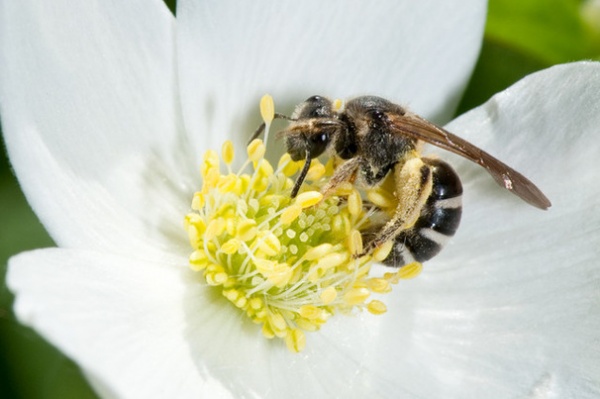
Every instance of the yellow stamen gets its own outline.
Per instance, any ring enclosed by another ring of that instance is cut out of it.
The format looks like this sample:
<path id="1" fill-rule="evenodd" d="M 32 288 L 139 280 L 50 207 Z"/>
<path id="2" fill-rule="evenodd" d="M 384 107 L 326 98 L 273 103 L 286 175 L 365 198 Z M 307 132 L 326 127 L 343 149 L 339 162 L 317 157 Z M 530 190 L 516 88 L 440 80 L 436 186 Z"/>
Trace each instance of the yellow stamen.
<path id="1" fill-rule="evenodd" d="M 308 261 L 317 260 L 323 257 L 332 251 L 333 247 L 333 245 L 328 243 L 325 243 L 314 247 L 307 251 L 305 255 L 305 259 L 310 260 Z"/>
<path id="2" fill-rule="evenodd" d="M 289 331 L 285 338 L 286 345 L 290 351 L 296 353 L 301 352 L 304 348 L 306 344 L 306 339 L 305 335 L 302 331 L 298 329 L 293 330 Z"/>
<path id="3" fill-rule="evenodd" d="M 362 200 L 360 195 L 357 190 L 352 190 L 352 191 L 348 196 L 348 208 L 351 215 L 355 216 L 359 215 L 362 211 L 363 205 Z"/>
<path id="4" fill-rule="evenodd" d="M 367 310 L 371 313 L 376 315 L 380 315 L 386 312 L 388 310 L 387 309 L 386 305 L 382 302 L 378 300 L 373 300 L 369 302 L 367 306 Z"/>
<path id="5" fill-rule="evenodd" d="M 310 167 L 306 176 L 306 180 L 311 181 L 316 181 L 320 179 L 325 175 L 326 171 L 326 169 L 324 165 L 317 159 L 316 159 L 311 162 L 311 163 Z"/>
<path id="6" fill-rule="evenodd" d="M 363 303 L 370 295 L 370 291 L 366 288 L 353 288 L 344 295 L 344 300 L 347 304 L 352 305 Z"/>
<path id="7" fill-rule="evenodd" d="M 274 118 L 274 102 L 272 96 L 265 94 L 260 101 L 260 110 L 261 116 L 265 123 L 270 124 Z"/>
<path id="8" fill-rule="evenodd" d="M 381 262 L 387 258 L 392 249 L 394 244 L 394 240 L 391 240 L 383 244 L 374 250 L 372 254 L 373 259 L 378 262 Z"/>
<path id="9" fill-rule="evenodd" d="M 380 189 L 374 189 L 367 192 L 367 197 L 374 205 L 384 209 L 389 208 L 394 208 L 396 203 L 395 198 L 388 192 L 384 191 Z"/>
<path id="10" fill-rule="evenodd" d="M 414 278 L 420 274 L 422 270 L 422 264 L 418 262 L 414 262 L 409 264 L 402 267 L 398 272 L 398 276 L 402 279 L 409 279 Z"/>
<path id="11" fill-rule="evenodd" d="M 290 177 L 297 173 L 299 169 L 298 163 L 293 161 L 292 162 L 291 156 L 287 153 L 285 153 L 280 159 L 279 164 L 278 162 L 278 167 L 286 177 Z"/>
<path id="12" fill-rule="evenodd" d="M 315 205 L 322 200 L 323 196 L 320 192 L 316 191 L 308 191 L 298 195 L 296 198 L 296 203 L 304 209 Z"/>
<path id="13" fill-rule="evenodd" d="M 224 161 L 227 165 L 231 165 L 233 161 L 234 157 L 234 149 L 233 144 L 230 140 L 226 140 L 223 144 L 222 149 L 222 157 Z"/>
<path id="14" fill-rule="evenodd" d="M 271 122 L 273 121 L 275 115 L 273 98 L 270 95 L 266 94 L 260 99 L 260 112 L 264 122 L 265 123 L 264 142 L 267 143 L 270 129 Z"/>
<path id="15" fill-rule="evenodd" d="M 383 278 L 373 278 L 368 280 L 367 281 L 367 285 L 371 291 L 378 293 L 386 293 L 392 290 L 389 281 Z"/>
<path id="16" fill-rule="evenodd" d="M 300 352 L 306 345 L 306 332 L 317 331 L 333 314 L 350 312 L 354 309 L 365 309 L 374 314 L 385 313 L 385 305 L 377 300 L 369 300 L 371 293 L 385 293 L 389 291 L 389 282 L 412 274 L 402 268 L 400 273 L 381 279 L 369 278 L 370 262 L 375 258 L 384 259 L 392 247 L 386 244 L 357 260 L 354 256 L 363 252 L 360 225 L 367 217 L 359 192 L 350 184 L 344 184 L 331 196 L 323 198 L 321 191 L 333 169 L 315 161 L 297 197 L 293 200 L 290 195 L 298 163 L 292 161 L 287 154 L 279 161 L 277 171 L 264 159 L 265 149 L 264 143 L 257 139 L 248 145 L 247 150 L 249 161 L 244 164 L 253 168 L 251 173 L 230 171 L 235 156 L 231 141 L 224 144 L 221 153 L 227 171 L 223 175 L 220 169 L 220 159 L 215 151 L 207 151 L 200 169 L 204 185 L 192 198 L 192 211 L 184 218 L 184 224 L 192 249 L 189 259 L 190 265 L 207 284 L 221 291 L 223 297 L 254 322 L 262 326 L 262 334 L 267 338 L 281 338 L 291 352 Z M 265 121 L 273 111 L 267 103 Z"/>
<path id="17" fill-rule="evenodd" d="M 352 230 L 350 235 L 349 238 L 349 242 L 348 246 L 351 254 L 353 255 L 357 255 L 362 253 L 363 251 L 363 245 L 361 233 L 357 230 Z M 350 204 L 349 202 L 348 207 L 348 208 L 352 214 L 352 212 L 350 209 Z"/>
<path id="18" fill-rule="evenodd" d="M 281 216 L 281 222 L 286 225 L 288 225 L 295 221 L 300 215 L 302 212 L 302 206 L 298 205 L 299 204 L 295 204 L 285 209 Z"/>
<path id="19" fill-rule="evenodd" d="M 337 295 L 337 290 L 333 287 L 330 286 L 325 289 L 321 292 L 320 299 L 322 300 L 323 304 L 327 305 L 331 303 L 336 299 Z"/>
<path id="20" fill-rule="evenodd" d="M 262 140 L 258 139 L 254 139 L 248 146 L 247 151 L 249 159 L 254 162 L 257 162 L 263 158 L 266 150 L 265 146 Z"/>

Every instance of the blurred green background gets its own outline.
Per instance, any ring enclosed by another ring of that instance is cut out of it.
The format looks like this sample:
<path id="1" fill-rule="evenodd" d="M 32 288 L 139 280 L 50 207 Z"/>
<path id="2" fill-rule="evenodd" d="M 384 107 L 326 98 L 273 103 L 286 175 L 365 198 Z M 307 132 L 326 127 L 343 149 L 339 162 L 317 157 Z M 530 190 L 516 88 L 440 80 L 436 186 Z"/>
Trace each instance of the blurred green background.
<path id="1" fill-rule="evenodd" d="M 600 0 L 490 0 L 488 20 L 481 55 L 457 114 L 464 112 L 484 102 L 491 96 L 528 74 L 555 64 L 587 59 L 600 60 Z M 4 283 L 7 259 L 12 255 L 29 249 L 52 246 L 53 242 L 29 207 L 11 171 L 3 146 L 0 152 L 0 369 L 0 398 L 91 398 L 95 397 L 76 365 L 30 329 L 20 326 L 11 310 L 13 298 Z M 176 0 L 166 0 L 167 5 L 174 11 Z"/>

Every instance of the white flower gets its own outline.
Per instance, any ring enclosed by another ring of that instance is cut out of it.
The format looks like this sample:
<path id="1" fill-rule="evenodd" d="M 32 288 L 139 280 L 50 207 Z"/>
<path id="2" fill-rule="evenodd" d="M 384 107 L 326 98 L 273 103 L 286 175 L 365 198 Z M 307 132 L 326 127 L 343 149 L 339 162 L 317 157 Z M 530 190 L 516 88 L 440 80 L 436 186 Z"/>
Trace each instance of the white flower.
<path id="1" fill-rule="evenodd" d="M 309 2 L 263 3 L 179 1 L 177 26 L 160 1 L 86 2 L 23 0 L 3 3 L 0 39 L 0 108 L 10 159 L 31 205 L 61 248 L 33 251 L 10 259 L 8 283 L 16 295 L 16 314 L 79 363 L 101 395 L 123 397 L 417 397 L 421 398 L 596 397 L 600 392 L 600 274 L 599 259 L 600 229 L 597 134 L 600 123 L 600 65 L 592 63 L 567 64 L 533 75 L 448 125 L 449 129 L 494 154 L 534 180 L 554 203 L 549 212 L 538 211 L 498 188 L 480 167 L 444 153 L 459 170 L 465 187 L 464 219 L 455 239 L 418 279 L 402 284 L 387 296 L 387 315 L 332 319 L 320 332 L 311 335 L 304 353 L 293 355 L 277 342 L 264 340 L 254 325 L 241 319 L 237 310 L 197 282 L 187 267 L 188 243 L 180 223 L 189 208 L 202 151 L 219 147 L 226 135 L 241 144 L 258 121 L 255 117 L 257 99 L 268 90 L 286 109 L 314 93 L 343 98 L 360 94 L 377 94 L 408 105 L 423 116 L 443 121 L 451 112 L 477 55 L 485 10 L 480 1 L 388 2 Z"/>

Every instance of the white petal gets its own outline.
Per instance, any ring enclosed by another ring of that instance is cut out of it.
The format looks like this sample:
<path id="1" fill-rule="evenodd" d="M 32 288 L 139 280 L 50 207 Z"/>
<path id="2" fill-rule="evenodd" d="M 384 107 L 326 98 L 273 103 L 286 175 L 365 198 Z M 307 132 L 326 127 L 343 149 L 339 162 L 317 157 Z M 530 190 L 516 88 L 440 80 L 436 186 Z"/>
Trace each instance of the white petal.
<path id="1" fill-rule="evenodd" d="M 379 376 L 355 358 L 358 353 L 347 344 L 355 340 L 355 331 L 331 329 L 334 334 L 310 334 L 311 348 L 301 355 L 291 354 L 280 340 L 267 341 L 260 332 L 260 328 L 246 319 L 217 292 L 198 283 L 199 277 L 188 270 L 183 261 L 160 264 L 87 251 L 58 249 L 32 251 L 11 258 L 7 283 L 16 296 L 15 309 L 20 321 L 33 327 L 81 366 L 98 392 L 108 397 L 138 398 L 171 397 L 327 398 L 337 395 L 341 397 L 363 397 L 368 387 L 362 382 L 378 381 Z M 366 322 L 357 326 L 345 324 L 346 328 L 357 327 L 358 336 L 364 336 Z"/>
<path id="2" fill-rule="evenodd" d="M 157 246 L 180 230 L 182 210 L 187 210 L 189 178 L 177 173 L 182 169 L 192 174 L 196 168 L 187 163 L 185 142 L 178 129 L 174 67 L 174 20 L 161 0 L 109 3 L 101 1 L 24 0 L 15 2 L 3 2 L 0 29 L 0 100 L 3 127 L 10 157 L 29 202 L 57 242 L 63 246 L 143 251 Z"/>
<path id="3" fill-rule="evenodd" d="M 465 182 L 464 221 L 454 240 L 436 259 L 428 263 L 422 276 L 413 281 L 404 282 L 390 295 L 389 312 L 380 319 L 381 330 L 370 331 L 368 344 L 352 342 L 352 349 L 378 359 L 371 371 L 386 375 L 392 381 L 392 369 L 401 385 L 416 397 L 473 398 L 597 398 L 600 394 L 600 291 L 600 215 L 598 211 L 600 159 L 598 149 L 600 118 L 600 63 L 581 63 L 555 67 L 528 77 L 481 107 L 452 123 L 448 128 L 484 148 L 523 172 L 539 185 L 554 203 L 548 212 L 533 208 L 498 187 L 480 167 L 466 162 L 456 162 Z"/>
<path id="4" fill-rule="evenodd" d="M 256 2 L 181 0 L 178 4 L 178 54 L 182 99 L 186 126 L 195 139 L 209 140 L 210 146 L 219 148 L 223 135 L 247 138 L 259 123 L 258 102 L 262 94 L 269 93 L 275 97 L 277 112 L 290 113 L 294 105 L 315 94 L 344 99 L 356 95 L 375 94 L 406 104 L 419 113 L 442 120 L 449 117 L 467 82 L 479 51 L 485 17 L 486 1 L 389 1 L 373 3 L 362 1 L 296 1 Z"/>
<path id="5" fill-rule="evenodd" d="M 200 397 L 207 392 L 213 393 L 210 397 L 230 397 L 210 371 L 200 368 L 202 359 L 197 359 L 187 339 L 195 332 L 189 325 L 190 318 L 202 322 L 209 318 L 213 326 L 222 326 L 227 319 L 238 315 L 219 303 L 215 308 L 214 301 L 200 285 L 192 283 L 185 263 L 159 264 L 77 250 L 50 249 L 25 253 L 11 259 L 9 265 L 8 284 L 16 294 L 15 310 L 21 321 L 35 328 L 81 365 L 101 392 L 118 397 Z M 212 338 L 201 331 L 193 338 L 204 340 L 204 345 L 209 346 Z M 215 331 L 209 325 L 206 331 Z"/>

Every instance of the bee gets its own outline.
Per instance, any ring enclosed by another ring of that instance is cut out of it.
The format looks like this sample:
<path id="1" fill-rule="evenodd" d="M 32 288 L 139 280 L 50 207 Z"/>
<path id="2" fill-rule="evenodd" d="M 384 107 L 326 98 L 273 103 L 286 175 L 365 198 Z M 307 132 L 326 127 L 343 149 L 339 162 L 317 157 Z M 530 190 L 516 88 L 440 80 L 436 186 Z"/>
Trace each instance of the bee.
<path id="1" fill-rule="evenodd" d="M 389 176 L 393 181 L 396 203 L 393 215 L 361 232 L 364 244 L 364 252 L 358 256 L 370 253 L 376 248 L 390 240 L 394 240 L 393 248 L 383 263 L 397 268 L 414 261 L 423 262 L 438 254 L 449 238 L 453 236 L 459 226 L 462 210 L 462 185 L 459 177 L 449 164 L 436 158 L 421 156 L 420 151 L 423 143 L 428 143 L 466 158 L 484 167 L 499 185 L 535 207 L 546 209 L 552 205 L 547 197 L 527 178 L 476 146 L 398 105 L 377 96 L 362 96 L 349 100 L 344 107 L 339 107 L 336 102 L 321 96 L 313 96 L 297 106 L 291 117 L 276 113 L 275 118 L 289 120 L 289 126 L 277 135 L 283 138 L 291 160 L 298 161 L 304 159 L 305 163 L 296 180 L 291 193 L 292 198 L 296 196 L 305 178 L 312 159 L 326 152 L 342 161 L 322 190 L 324 197 L 331 196 L 342 182 L 350 182 L 358 187 L 369 189 L 380 185 Z M 264 130 L 264 124 L 257 129 L 251 139 L 258 137 Z"/>

